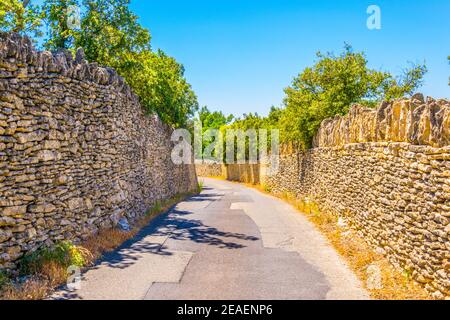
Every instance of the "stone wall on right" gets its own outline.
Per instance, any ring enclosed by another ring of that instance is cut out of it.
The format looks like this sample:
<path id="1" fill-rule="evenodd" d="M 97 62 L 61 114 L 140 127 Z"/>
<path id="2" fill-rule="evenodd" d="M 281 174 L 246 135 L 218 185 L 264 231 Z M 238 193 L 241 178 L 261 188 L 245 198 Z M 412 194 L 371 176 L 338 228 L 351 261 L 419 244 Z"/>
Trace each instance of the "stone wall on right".
<path id="1" fill-rule="evenodd" d="M 271 176 L 265 175 L 261 169 L 261 182 L 276 193 L 288 192 L 300 198 L 307 198 L 317 203 L 321 209 L 330 211 L 343 218 L 371 244 L 383 252 L 393 264 L 410 271 L 414 279 L 423 284 L 435 298 L 450 297 L 450 130 L 450 104 L 448 100 L 423 99 L 419 94 L 412 99 L 397 101 L 392 104 L 383 104 L 376 111 L 354 106 L 349 115 L 325 121 L 315 139 L 315 148 L 301 152 L 286 152 L 281 155 L 279 171 Z"/>

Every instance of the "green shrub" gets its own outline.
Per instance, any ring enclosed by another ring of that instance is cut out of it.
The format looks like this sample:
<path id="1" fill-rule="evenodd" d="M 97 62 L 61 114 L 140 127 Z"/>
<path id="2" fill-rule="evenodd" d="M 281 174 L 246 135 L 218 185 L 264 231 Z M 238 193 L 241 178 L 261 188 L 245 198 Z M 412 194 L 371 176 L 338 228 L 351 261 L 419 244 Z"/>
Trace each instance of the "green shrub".
<path id="1" fill-rule="evenodd" d="M 0 270 L 0 289 L 4 286 L 10 282 L 10 278 L 9 277 L 5 271 Z"/>
<path id="2" fill-rule="evenodd" d="M 272 193 L 272 188 L 269 186 L 265 184 L 263 184 L 262 187 L 263 190 L 268 193 Z"/>
<path id="3" fill-rule="evenodd" d="M 72 266 L 82 267 L 87 263 L 81 249 L 73 244 L 69 241 L 63 241 L 58 243 L 53 248 L 42 248 L 31 254 L 25 256 L 19 263 L 19 269 L 21 274 L 35 274 L 40 272 L 45 264 L 49 262 L 57 263 L 59 265 L 65 268 Z"/>
<path id="4" fill-rule="evenodd" d="M 199 182 L 198 180 L 198 193 L 199 193 L 203 190 L 204 186 L 204 182 L 200 180 Z"/>
<path id="5" fill-rule="evenodd" d="M 150 210 L 149 209 L 146 215 L 148 216 L 151 216 L 157 214 L 159 214 L 162 210 L 162 205 L 161 201 L 156 201 L 155 203 Z"/>

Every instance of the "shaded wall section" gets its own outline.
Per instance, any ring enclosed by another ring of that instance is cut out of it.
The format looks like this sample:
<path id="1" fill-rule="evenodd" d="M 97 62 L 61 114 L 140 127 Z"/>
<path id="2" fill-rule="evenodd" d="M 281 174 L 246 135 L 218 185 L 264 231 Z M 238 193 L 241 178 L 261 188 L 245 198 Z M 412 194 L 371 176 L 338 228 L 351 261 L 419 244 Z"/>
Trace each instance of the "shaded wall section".
<path id="1" fill-rule="evenodd" d="M 41 246 L 67 239 L 76 241 L 86 238 L 102 228 L 112 227 L 123 217 L 132 220 L 144 214 L 156 201 L 196 189 L 197 183 L 194 165 L 174 165 L 170 157 L 173 144 L 170 140 L 172 129 L 160 121 L 158 117 L 144 115 L 138 99 L 115 71 L 84 60 L 82 51 L 78 51 L 74 60 L 68 52 L 51 53 L 35 51 L 29 40 L 13 34 L 1 34 L 0 39 L 0 268 L 14 267 L 14 262 L 24 254 Z"/>

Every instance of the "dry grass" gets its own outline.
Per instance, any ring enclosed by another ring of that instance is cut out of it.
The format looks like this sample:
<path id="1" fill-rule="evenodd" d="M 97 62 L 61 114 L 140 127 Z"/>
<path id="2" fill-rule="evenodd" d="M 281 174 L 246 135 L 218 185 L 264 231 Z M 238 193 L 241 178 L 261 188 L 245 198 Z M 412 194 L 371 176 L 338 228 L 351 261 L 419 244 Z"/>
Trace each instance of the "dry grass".
<path id="1" fill-rule="evenodd" d="M 368 243 L 349 227 L 339 227 L 337 216 L 329 212 L 320 211 L 318 205 L 312 201 L 297 199 L 293 195 L 287 194 L 275 195 L 294 206 L 297 210 L 305 215 L 328 239 L 340 255 L 344 258 L 348 265 L 356 274 L 373 299 L 386 300 L 427 300 L 432 299 L 425 289 L 412 279 L 409 272 L 397 270 L 384 256 L 376 252 Z M 370 266 L 377 266 L 381 273 L 381 289 L 376 289 L 368 288 L 367 284 L 369 276 L 367 271 Z M 258 189 L 265 192 L 267 188 L 259 185 Z"/>
<path id="2" fill-rule="evenodd" d="M 104 254 L 113 250 L 121 245 L 127 240 L 133 237 L 135 233 L 134 229 L 129 232 L 124 232 L 120 230 L 116 229 L 109 229 L 98 232 L 98 234 L 89 238 L 82 244 L 83 248 L 84 248 L 90 252 L 91 256 L 88 262 L 88 265 L 92 265 Z"/>
<path id="3" fill-rule="evenodd" d="M 56 262 L 52 261 L 48 261 L 43 264 L 41 269 L 40 269 L 38 274 L 40 275 L 45 282 L 47 282 L 49 287 L 55 287 L 65 282 L 66 282 L 68 274 L 67 273 L 67 268 L 64 267 L 60 264 Z"/>
<path id="4" fill-rule="evenodd" d="M 5 285 L 2 289 L 2 293 L 1 298 L 4 300 L 40 300 L 46 297 L 50 290 L 50 286 L 48 281 L 41 278 L 42 277 L 34 276 L 25 281 L 24 283 L 18 284 L 11 284 Z"/>
<path id="5" fill-rule="evenodd" d="M 54 288 L 66 282 L 69 275 L 67 270 L 69 265 L 75 265 L 80 266 L 85 264 L 91 256 L 89 252 L 83 247 L 70 244 L 66 242 L 63 250 L 43 250 L 29 256 L 21 262 L 20 269 L 20 274 L 23 276 L 21 281 L 14 281 L 10 279 L 4 284 L 0 291 L 0 298 L 6 300 L 41 300 L 48 296 Z M 61 248 L 62 246 L 57 244 L 56 248 Z"/>
<path id="6" fill-rule="evenodd" d="M 90 264 L 94 263 L 104 254 L 112 251 L 123 244 L 126 241 L 135 237 L 140 230 L 151 222 L 158 215 L 169 210 L 172 206 L 188 196 L 187 193 L 183 195 L 178 195 L 168 200 L 156 202 L 154 206 L 142 217 L 135 222 L 132 229 L 130 231 L 126 232 L 116 229 L 108 229 L 101 231 L 97 234 L 87 239 L 82 245 L 91 255 Z"/>
<path id="7" fill-rule="evenodd" d="M 91 266 L 106 253 L 112 251 L 121 245 L 126 241 L 134 237 L 141 229 L 149 224 L 155 217 L 171 208 L 174 205 L 192 194 L 180 194 L 168 200 L 158 202 L 141 218 L 134 223 L 132 230 L 126 232 L 116 229 L 109 229 L 100 231 L 99 233 L 89 238 L 79 246 L 75 246 L 71 244 L 66 244 L 65 251 L 54 258 L 53 252 L 50 256 L 46 250 L 44 254 L 37 254 L 27 261 L 26 266 L 26 279 L 21 282 L 8 279 L 0 273 L 0 299 L 9 300 L 40 300 L 44 299 L 57 287 L 67 282 L 68 275 L 67 266 L 75 264 L 81 267 Z M 41 258 L 45 255 L 45 259 Z"/>

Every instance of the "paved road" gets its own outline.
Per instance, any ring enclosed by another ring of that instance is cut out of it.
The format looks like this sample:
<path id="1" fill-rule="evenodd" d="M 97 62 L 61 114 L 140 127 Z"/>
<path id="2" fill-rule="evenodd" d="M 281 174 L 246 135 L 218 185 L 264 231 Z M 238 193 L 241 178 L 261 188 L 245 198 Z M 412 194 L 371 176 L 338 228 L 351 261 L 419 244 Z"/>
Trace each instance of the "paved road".
<path id="1" fill-rule="evenodd" d="M 368 299 L 367 295 L 354 275 L 346 266 L 320 233 L 300 214 L 287 204 L 277 199 L 241 185 L 219 180 L 204 179 L 205 189 L 201 194 L 179 204 L 167 214 L 158 217 L 135 238 L 107 257 L 94 268 L 84 274 L 80 289 L 74 292 L 62 291 L 56 293 L 54 298 L 73 299 L 282 299 Z"/>

